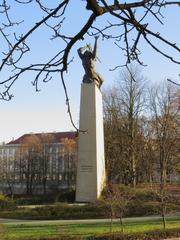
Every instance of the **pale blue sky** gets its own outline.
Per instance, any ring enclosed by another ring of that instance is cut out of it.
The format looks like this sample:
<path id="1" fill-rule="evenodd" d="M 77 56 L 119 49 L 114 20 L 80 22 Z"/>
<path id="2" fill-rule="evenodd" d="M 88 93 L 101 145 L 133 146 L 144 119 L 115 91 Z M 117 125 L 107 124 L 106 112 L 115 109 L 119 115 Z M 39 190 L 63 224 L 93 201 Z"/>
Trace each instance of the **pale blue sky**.
<path id="1" fill-rule="evenodd" d="M 32 79 L 32 75 L 28 72 L 23 78 L 16 82 L 12 89 L 14 97 L 10 102 L 0 102 L 1 119 L 0 124 L 0 142 L 4 141 L 9 142 L 13 137 L 16 138 L 25 133 L 34 132 L 63 131 L 73 130 L 69 120 L 65 103 L 65 98 L 60 78 L 58 74 L 49 82 L 45 84 L 40 83 L 40 92 L 36 93 L 34 88 L 31 83 Z M 178 65 L 173 64 L 155 52 L 148 46 L 142 42 L 142 54 L 141 58 L 144 63 L 148 65 L 144 70 L 144 75 L 148 78 L 149 82 L 154 82 L 162 80 L 168 77 L 179 80 L 178 75 L 180 68 Z M 74 56 L 74 60 L 69 68 L 68 73 L 65 77 L 70 100 L 73 117 L 78 126 L 80 94 L 80 87 L 82 78 L 84 73 L 76 49 L 90 42 L 90 37 L 83 41 L 78 42 L 71 53 L 71 57 Z M 103 76 L 104 80 L 103 88 L 107 88 L 118 78 L 119 70 L 112 72 L 109 71 L 110 68 L 124 63 L 123 53 L 117 50 L 111 41 L 101 41 L 100 39 L 98 53 L 101 63 L 97 63 L 98 72 Z M 42 60 L 48 58 L 56 50 L 59 43 L 58 41 L 45 41 L 51 37 L 51 33 L 45 27 L 36 32 L 29 40 L 32 44 L 33 52 L 24 59 L 24 63 L 40 59 Z M 150 26 L 155 27 L 157 32 L 161 30 L 164 36 L 168 36 L 180 45 L 180 31 L 178 25 L 180 19 L 179 8 L 170 8 L 167 15 L 167 26 L 162 26 L 151 20 Z M 71 35 L 79 29 L 86 20 L 89 13 L 83 11 L 85 3 L 81 1 L 71 1 L 72 4 L 68 11 L 67 21 L 70 16 L 71 21 L 65 22 L 65 31 Z M 25 17 L 26 21 L 21 25 L 21 30 L 28 30 L 28 27 L 32 26 L 33 22 L 41 19 L 33 4 L 28 10 L 25 5 L 23 10 L 19 8 L 12 9 L 12 16 L 21 20 Z M 102 18 L 106 22 L 106 15 Z M 1 80 L 4 74 L 1 74 Z"/>

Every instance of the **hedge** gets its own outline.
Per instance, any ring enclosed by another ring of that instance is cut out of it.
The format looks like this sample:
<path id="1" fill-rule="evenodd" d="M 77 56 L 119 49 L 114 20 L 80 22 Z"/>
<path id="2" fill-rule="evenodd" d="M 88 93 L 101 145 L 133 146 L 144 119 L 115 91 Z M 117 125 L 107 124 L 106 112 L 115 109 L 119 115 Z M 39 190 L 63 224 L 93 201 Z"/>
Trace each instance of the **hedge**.
<path id="1" fill-rule="evenodd" d="M 3 210 L 14 210 L 16 207 L 13 201 L 11 200 L 7 197 L 3 195 L 0 195 L 0 208 L 1 212 Z"/>

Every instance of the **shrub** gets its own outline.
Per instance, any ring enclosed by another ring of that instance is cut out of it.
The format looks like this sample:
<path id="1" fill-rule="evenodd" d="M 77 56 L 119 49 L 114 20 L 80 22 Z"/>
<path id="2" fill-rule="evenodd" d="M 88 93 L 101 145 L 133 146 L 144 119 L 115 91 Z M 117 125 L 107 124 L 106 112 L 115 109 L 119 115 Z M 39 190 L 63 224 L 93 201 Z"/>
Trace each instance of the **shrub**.
<path id="1" fill-rule="evenodd" d="M 47 219 L 85 219 L 100 218 L 104 218 L 106 217 L 104 212 L 105 212 L 102 208 L 98 208 L 94 205 L 93 204 L 87 205 L 70 205 L 63 203 L 59 203 L 53 206 L 48 205 L 43 207 L 27 208 L 21 208 L 11 212 L 9 211 L 4 211 L 0 213 L 1 218 L 2 217 L 6 217 L 24 219 L 34 219 L 38 220 Z"/>
<path id="2" fill-rule="evenodd" d="M 57 193 L 55 194 L 39 195 L 30 195 L 32 196 L 26 195 L 16 195 L 15 198 L 15 203 L 18 205 L 33 205 L 50 204 L 56 202 L 69 202 L 71 203 L 75 201 L 75 189 L 71 188 L 72 189 L 64 189 L 59 191 L 57 195 Z"/>
<path id="3" fill-rule="evenodd" d="M 160 198 L 159 197 L 156 191 L 151 190 L 147 189 L 137 189 L 139 188 L 135 189 L 135 195 L 134 199 L 140 201 L 146 202 L 147 201 L 156 201 Z"/>
<path id="4" fill-rule="evenodd" d="M 7 197 L 3 195 L 0 195 L 0 210 L 4 210 L 13 209 L 15 208 L 15 205 L 12 200 L 11 200 Z"/>
<path id="5" fill-rule="evenodd" d="M 42 195 L 34 196 L 22 195 L 24 196 L 19 195 L 21 196 L 15 196 L 15 200 L 14 200 L 17 205 L 37 205 L 44 204 L 53 203 L 54 201 L 54 196 L 52 195 L 46 195 L 42 197 Z"/>
<path id="6" fill-rule="evenodd" d="M 71 206 L 67 204 L 62 204 L 62 203 L 54 206 L 38 207 L 34 209 L 32 209 L 33 214 L 31 215 L 36 215 L 38 218 L 43 219 L 73 219 L 98 218 L 105 217 L 105 215 L 103 213 L 102 209 L 98 208 L 94 205 L 73 205 Z"/>
<path id="7" fill-rule="evenodd" d="M 126 216 L 129 217 L 142 216 L 155 215 L 159 214 L 160 210 L 160 206 L 158 202 L 145 202 L 136 200 L 136 201 L 131 202 L 128 206 Z"/>
<path id="8" fill-rule="evenodd" d="M 71 203 L 75 201 L 75 189 L 73 188 L 69 188 L 71 189 L 67 189 L 61 190 L 61 191 L 55 198 L 55 202 L 71 202 Z"/>

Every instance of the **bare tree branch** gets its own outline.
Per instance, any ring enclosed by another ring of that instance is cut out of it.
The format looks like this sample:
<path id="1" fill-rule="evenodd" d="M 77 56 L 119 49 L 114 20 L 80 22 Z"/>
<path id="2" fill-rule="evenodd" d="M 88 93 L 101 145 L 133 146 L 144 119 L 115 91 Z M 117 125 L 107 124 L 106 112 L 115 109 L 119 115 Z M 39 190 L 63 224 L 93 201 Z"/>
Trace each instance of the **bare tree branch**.
<path id="1" fill-rule="evenodd" d="M 62 0 L 57 3 L 38 0 L 16 0 L 13 2 L 19 6 L 29 6 L 32 4 L 38 9 L 39 13 L 45 15 L 42 19 L 38 21 L 25 33 L 23 31 L 19 36 L 19 30 L 15 30 L 26 20 L 20 21 L 14 20 L 11 14 L 14 5 L 7 0 L 0 0 L 0 16 L 2 17 L 0 21 L 0 36 L 3 48 L 1 54 L 0 71 L 8 73 L 5 77 L 0 79 L 0 85 L 4 86 L 4 90 L 0 92 L 0 99 L 6 100 L 10 100 L 13 96 L 10 91 L 15 82 L 22 77 L 25 72 L 33 71 L 35 76 L 32 82 L 35 87 L 36 91 L 40 91 L 38 86 L 40 81 L 46 82 L 52 79 L 54 73 L 60 73 L 62 83 L 65 93 L 68 110 L 72 124 L 77 129 L 74 124 L 70 108 L 69 99 L 64 78 L 64 73 L 68 71 L 68 66 L 74 60 L 70 55 L 71 51 L 79 40 L 85 40 L 86 35 L 93 37 L 98 34 L 107 41 L 112 40 L 119 50 L 123 52 L 126 59 L 123 66 L 135 61 L 142 65 L 144 65 L 140 58 L 141 54 L 141 43 L 143 40 L 155 51 L 176 64 L 180 64 L 180 60 L 172 54 L 167 52 L 162 48 L 162 44 L 173 50 L 176 54 L 180 52 L 180 48 L 177 43 L 171 41 L 154 30 L 150 29 L 149 22 L 150 17 L 163 25 L 166 12 L 164 13 L 168 7 L 180 7 L 180 1 L 150 0 L 134 1 L 126 3 L 121 1 L 115 0 L 114 4 L 110 4 L 105 0 L 91 0 L 77 1 L 77 6 L 85 2 L 84 11 L 90 12 L 84 25 L 76 29 L 75 33 L 64 31 L 63 27 L 65 23 L 69 21 L 68 8 L 73 3 L 69 0 Z M 24 57 L 28 52 L 32 51 L 29 42 L 30 36 L 37 33 L 35 32 L 42 27 L 45 26 L 53 32 L 50 40 L 58 40 L 60 44 L 57 45 L 57 52 L 47 60 L 43 62 L 32 63 L 26 66 L 23 63 Z M 103 15 L 106 15 L 107 21 L 104 27 L 104 22 L 96 23 L 96 19 L 101 20 Z M 116 66 L 115 69 L 121 66 Z M 159 44 L 156 44 L 157 40 Z"/>

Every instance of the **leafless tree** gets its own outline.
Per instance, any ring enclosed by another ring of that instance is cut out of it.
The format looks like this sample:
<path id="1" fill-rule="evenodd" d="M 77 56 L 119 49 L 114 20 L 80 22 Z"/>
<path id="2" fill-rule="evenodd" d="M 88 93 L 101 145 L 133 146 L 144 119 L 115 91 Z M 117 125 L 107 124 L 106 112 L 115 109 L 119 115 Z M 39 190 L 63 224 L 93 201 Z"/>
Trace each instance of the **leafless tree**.
<path id="1" fill-rule="evenodd" d="M 151 119 L 150 119 L 146 116 L 144 120 L 144 154 L 142 166 L 144 175 L 144 181 L 142 182 L 147 182 L 151 184 L 154 182 L 155 182 L 155 175 L 157 164 L 156 165 L 157 159 L 155 147 L 155 143 L 154 140 L 152 136 L 153 134 L 153 130 L 151 127 Z"/>
<path id="2" fill-rule="evenodd" d="M 14 174 L 6 172 L 5 173 L 5 180 L 7 184 L 9 190 L 9 194 L 10 194 L 12 201 L 14 197 L 14 191 L 15 179 Z"/>
<path id="3" fill-rule="evenodd" d="M 117 89 L 113 88 L 112 89 L 106 90 L 103 95 L 104 107 L 104 128 L 105 136 L 104 134 L 105 142 L 105 146 L 106 164 L 107 184 L 116 181 L 120 182 L 120 171 L 125 168 L 121 165 L 122 161 L 119 161 L 120 155 L 122 158 L 123 152 L 122 154 L 121 129 L 121 123 L 119 118 L 119 114 L 117 93 Z"/>
<path id="4" fill-rule="evenodd" d="M 66 97 L 66 101 L 68 106 L 68 111 L 72 120 L 69 103 L 69 99 L 64 79 L 64 73 L 68 71 L 68 66 L 72 61 L 72 50 L 79 40 L 84 40 L 89 36 L 93 37 L 99 35 L 106 40 L 112 40 L 120 51 L 123 51 L 126 58 L 125 65 L 135 60 L 141 64 L 144 64 L 140 58 L 141 48 L 141 42 L 143 41 L 153 49 L 164 57 L 177 64 L 180 62 L 175 56 L 180 50 L 179 46 L 175 42 L 175 40 L 171 40 L 165 37 L 154 29 L 150 23 L 155 20 L 160 24 L 164 24 L 166 12 L 169 8 L 173 9 L 180 6 L 180 1 L 151 0 L 131 1 L 130 2 L 114 0 L 115 1 L 99 0 L 81 0 L 77 1 L 63 0 L 54 2 L 50 1 L 34 0 L 16 0 L 12 1 L 4 0 L 0 0 L 0 12 L 1 18 L 0 31 L 1 47 L 2 45 L 0 69 L 2 77 L 0 82 L 5 88 L 0 95 L 1 99 L 8 100 L 13 96 L 10 90 L 14 83 L 23 75 L 28 71 L 34 72 L 34 79 L 32 82 L 38 92 L 39 90 L 38 83 L 41 81 L 46 82 L 50 80 L 56 72 L 60 74 Z M 52 35 L 51 39 L 57 40 L 57 51 L 44 62 L 32 62 L 26 65 L 23 61 L 32 49 L 30 37 L 37 32 L 40 28 L 47 31 L 52 30 Z M 86 21 L 72 34 L 71 32 L 67 33 L 67 29 L 65 24 L 69 22 L 72 15 L 68 13 L 69 8 L 74 6 L 74 4 L 80 8 L 84 8 L 84 12 L 87 17 Z M 33 10 L 37 9 L 40 13 L 35 17 L 31 27 L 25 32 L 22 27 L 24 18 L 20 20 L 14 19 L 13 10 L 23 12 L 25 7 L 33 5 Z M 175 50 L 172 54 L 167 49 Z M 107 21 L 104 23 L 104 15 Z"/>
<path id="5" fill-rule="evenodd" d="M 41 137 L 39 145 L 39 152 L 36 154 L 40 155 L 39 161 L 40 163 L 40 168 L 39 179 L 41 179 L 43 187 L 43 194 L 46 194 L 47 182 L 48 173 L 50 166 L 50 157 L 52 153 L 51 154 L 52 143 L 54 142 L 54 138 L 52 134 L 48 134 L 44 133 L 45 134 L 41 134 Z"/>
<path id="6" fill-rule="evenodd" d="M 99 203 L 105 205 L 106 207 L 107 213 L 109 216 L 111 220 L 110 225 L 110 230 L 112 233 L 113 223 L 113 218 L 119 218 L 120 222 L 120 228 L 122 233 L 124 231 L 123 220 L 124 214 L 126 213 L 128 205 L 133 198 L 134 196 L 134 190 L 130 187 L 125 186 L 121 185 L 109 184 L 107 188 L 106 190 L 105 188 L 103 195 L 100 200 Z"/>
<path id="7" fill-rule="evenodd" d="M 65 173 L 67 181 L 67 185 L 69 188 L 72 184 L 72 179 L 74 178 L 75 180 L 75 175 L 74 177 L 76 166 L 76 160 L 75 156 L 76 152 L 76 141 L 72 139 L 65 138 L 61 140 L 64 146 L 64 150 L 65 166 Z"/>
<path id="8" fill-rule="evenodd" d="M 134 196 L 134 192 L 132 188 L 125 186 L 123 186 L 115 185 L 113 191 L 113 192 L 115 196 L 116 201 L 115 208 L 115 213 L 116 217 L 118 217 L 120 221 L 121 232 L 124 232 L 123 219 L 124 215 L 127 211 L 127 209 L 128 205 L 133 198 Z"/>
<path id="9" fill-rule="evenodd" d="M 98 205 L 99 205 L 105 206 L 106 212 L 108 216 L 110 219 L 110 232 L 112 232 L 113 228 L 113 219 L 115 218 L 116 214 L 115 215 L 116 204 L 117 200 L 115 194 L 113 193 L 113 189 L 112 185 L 109 184 L 107 188 L 106 190 L 105 188 L 103 195 L 102 195 L 100 200 L 98 201 Z"/>
<path id="10" fill-rule="evenodd" d="M 35 179 L 39 174 L 40 168 L 41 170 L 40 163 L 40 158 L 41 148 L 40 139 L 34 135 L 32 136 L 27 136 L 24 140 L 19 146 L 16 153 L 20 158 L 20 164 L 19 168 L 23 176 L 23 179 L 25 176 L 26 186 L 26 193 L 31 195 L 33 192 L 33 188 L 35 180 Z"/>
<path id="11" fill-rule="evenodd" d="M 5 150 L 5 155 L 4 153 L 0 160 L 0 180 L 3 191 L 7 194 L 10 195 L 12 200 L 13 200 L 14 196 L 15 184 L 18 180 L 17 181 L 15 169 L 16 161 L 15 159 L 11 157 L 7 158 L 7 150 Z"/>
<path id="12" fill-rule="evenodd" d="M 169 85 L 162 85 L 159 87 L 154 88 L 151 92 L 150 102 L 150 106 L 152 111 L 152 115 L 151 124 L 153 130 L 153 134 L 151 137 L 154 141 L 155 150 L 158 157 L 159 168 L 160 174 L 160 194 L 163 224 L 165 230 L 166 225 L 165 216 L 166 212 L 167 190 L 167 178 L 168 170 L 174 163 L 172 162 L 173 158 L 177 153 L 178 147 L 179 131 L 178 133 L 179 125 L 179 119 L 178 117 L 180 112 L 179 99 L 179 95 L 176 89 L 175 89 Z"/>
<path id="13" fill-rule="evenodd" d="M 105 108 L 104 112 L 105 131 L 105 137 L 106 153 L 107 165 L 108 171 L 112 170 L 113 176 L 115 177 L 114 173 L 117 173 L 118 176 L 122 175 L 126 185 L 131 183 L 134 187 L 136 185 L 137 177 L 138 162 L 142 159 L 141 152 L 142 152 L 143 142 L 144 138 L 141 118 L 141 114 L 145 107 L 145 94 L 144 79 L 141 75 L 139 71 L 135 67 L 131 66 L 131 68 L 128 68 L 124 71 L 122 71 L 116 88 L 105 98 L 104 103 Z M 121 174 L 116 171 L 121 170 Z M 116 176 L 116 181 L 118 179 Z"/>
<path id="14" fill-rule="evenodd" d="M 138 157 L 139 151 L 138 147 L 142 145 L 139 142 L 141 134 L 140 129 L 140 116 L 142 112 L 145 108 L 145 80 L 141 73 L 139 69 L 134 66 L 129 66 L 132 68 L 127 68 L 127 70 L 123 72 L 121 77 L 122 79 L 119 85 L 119 95 L 120 113 L 123 120 L 124 129 L 126 136 L 126 140 L 127 148 L 126 146 L 127 155 L 129 162 L 129 169 L 130 179 L 131 184 L 135 187 L 137 180 L 137 171 Z"/>

